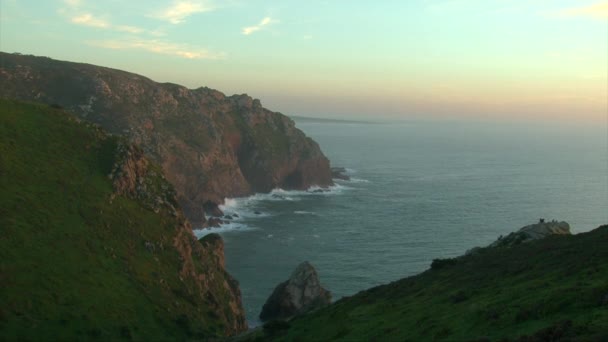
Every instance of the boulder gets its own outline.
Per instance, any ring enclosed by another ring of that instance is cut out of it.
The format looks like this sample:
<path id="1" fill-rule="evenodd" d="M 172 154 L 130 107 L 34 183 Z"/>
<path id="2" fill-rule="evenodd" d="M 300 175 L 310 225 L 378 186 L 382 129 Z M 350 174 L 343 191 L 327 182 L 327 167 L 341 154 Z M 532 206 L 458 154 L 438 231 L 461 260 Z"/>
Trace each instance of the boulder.
<path id="1" fill-rule="evenodd" d="M 278 285 L 273 292 L 264 305 L 259 318 L 263 321 L 276 320 L 274 319 L 285 320 L 289 319 L 295 316 L 331 304 L 331 293 L 321 286 L 317 273 L 313 266 L 307 262 L 302 262 L 296 269 L 288 280 Z"/>
<path id="2" fill-rule="evenodd" d="M 563 222 L 554 221 L 546 222 L 541 219 L 540 222 L 523 227 L 516 232 L 511 233 L 507 236 L 501 237 L 490 245 L 490 247 L 511 246 L 526 242 L 545 238 L 554 235 L 571 235 L 569 223 L 562 221 Z"/>
<path id="3" fill-rule="evenodd" d="M 219 228 L 224 222 L 220 218 L 214 217 L 210 217 L 206 223 L 207 227 Z"/>
<path id="4" fill-rule="evenodd" d="M 331 170 L 332 178 L 335 179 L 346 180 L 350 180 L 350 175 L 349 177 L 346 173 L 346 169 L 343 167 L 332 167 Z"/>
<path id="5" fill-rule="evenodd" d="M 206 213 L 212 216 L 217 217 L 221 217 L 225 215 L 219 207 L 218 204 L 211 201 L 208 201 L 204 203 L 203 208 L 205 212 Z"/>

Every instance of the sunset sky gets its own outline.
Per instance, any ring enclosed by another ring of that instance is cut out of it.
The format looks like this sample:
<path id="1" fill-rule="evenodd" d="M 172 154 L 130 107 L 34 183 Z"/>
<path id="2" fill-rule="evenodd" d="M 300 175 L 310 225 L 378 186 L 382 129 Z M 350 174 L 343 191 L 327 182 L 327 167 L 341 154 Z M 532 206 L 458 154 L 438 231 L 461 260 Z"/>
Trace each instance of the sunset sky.
<path id="1" fill-rule="evenodd" d="M 57 59 L 91 63 L 139 73 L 161 82 L 175 82 L 189 87 L 210 86 L 228 94 L 245 93 L 261 100 L 266 107 L 286 114 L 334 117 L 459 117 L 561 119 L 584 121 L 606 120 L 608 111 L 608 1 L 586 0 L 430 0 L 364 1 L 330 0 L 322 1 L 152 0 L 0 0 L 0 51 L 49 56 Z"/>

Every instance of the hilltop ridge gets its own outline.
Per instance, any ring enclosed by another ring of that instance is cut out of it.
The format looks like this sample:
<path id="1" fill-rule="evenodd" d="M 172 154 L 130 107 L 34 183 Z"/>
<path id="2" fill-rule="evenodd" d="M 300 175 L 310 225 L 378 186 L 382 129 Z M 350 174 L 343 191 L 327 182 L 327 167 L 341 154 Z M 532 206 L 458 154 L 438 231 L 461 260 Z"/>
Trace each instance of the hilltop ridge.
<path id="1" fill-rule="evenodd" d="M 216 90 L 205 87 L 190 89 L 176 84 L 155 82 L 143 76 L 123 71 L 87 64 L 59 61 L 48 58 L 16 54 L 0 53 L 0 98 L 40 102 L 65 108 L 85 120 L 98 124 L 111 133 L 125 136 L 133 143 L 142 147 L 146 155 L 159 164 L 176 190 L 178 199 L 190 221 L 197 227 L 206 223 L 205 213 L 213 213 L 226 197 L 244 196 L 257 192 L 267 192 L 277 187 L 288 189 L 305 189 L 313 185 L 326 186 L 333 184 L 329 162 L 316 143 L 295 127 L 294 121 L 284 115 L 265 109 L 258 100 L 244 94 L 227 96 Z"/>

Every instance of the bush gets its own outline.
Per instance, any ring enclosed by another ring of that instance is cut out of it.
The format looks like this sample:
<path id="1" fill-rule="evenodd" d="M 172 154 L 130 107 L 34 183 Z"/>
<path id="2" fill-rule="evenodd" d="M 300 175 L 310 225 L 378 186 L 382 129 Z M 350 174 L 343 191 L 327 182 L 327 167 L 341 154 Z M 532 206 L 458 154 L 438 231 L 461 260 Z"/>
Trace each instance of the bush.
<path id="1" fill-rule="evenodd" d="M 457 263 L 457 259 L 453 258 L 449 258 L 447 259 L 434 259 L 431 264 L 431 268 L 432 270 L 436 270 L 451 266 L 456 264 Z"/>

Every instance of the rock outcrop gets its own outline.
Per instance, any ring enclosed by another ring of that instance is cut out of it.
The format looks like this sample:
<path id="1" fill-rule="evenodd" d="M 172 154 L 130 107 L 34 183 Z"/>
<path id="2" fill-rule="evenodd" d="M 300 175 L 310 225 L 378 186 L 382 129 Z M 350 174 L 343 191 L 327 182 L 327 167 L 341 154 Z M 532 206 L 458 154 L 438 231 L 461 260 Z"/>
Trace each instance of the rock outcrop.
<path id="1" fill-rule="evenodd" d="M 259 318 L 263 321 L 273 320 L 275 319 L 284 320 L 303 313 L 331 304 L 331 293 L 321 286 L 317 273 L 313 266 L 307 262 L 302 262 L 296 269 L 288 280 L 278 285 L 273 292 L 264 305 Z"/>
<path id="2" fill-rule="evenodd" d="M 347 172 L 346 168 L 342 167 L 333 167 L 331 168 L 332 176 L 334 179 L 347 180 L 347 181 L 350 180 L 350 176 L 345 172 Z"/>
<path id="3" fill-rule="evenodd" d="M 214 233 L 205 236 L 199 240 L 200 244 L 195 244 L 196 248 L 201 245 L 203 253 L 197 250 L 194 254 L 199 256 L 201 262 L 208 262 L 211 260 L 216 270 L 220 275 L 222 281 L 221 286 L 227 295 L 217 297 L 213 300 L 216 306 L 216 311 L 223 315 L 224 320 L 228 322 L 227 327 L 228 332 L 236 331 L 241 332 L 246 331 L 248 327 L 245 316 L 245 312 L 242 303 L 242 299 L 238 281 L 231 276 L 225 269 L 225 264 L 224 243 L 222 237 Z M 217 279 L 207 279 L 204 274 L 197 274 L 196 270 L 189 271 L 196 277 L 203 279 L 203 283 L 217 281 Z"/>
<path id="4" fill-rule="evenodd" d="M 523 227 L 517 231 L 513 232 L 506 236 L 501 237 L 490 245 L 489 247 L 511 246 L 531 241 L 545 238 L 552 235 L 571 235 L 569 223 L 563 221 L 561 222 L 555 221 L 545 222 L 542 219 L 540 222 Z"/>
<path id="5" fill-rule="evenodd" d="M 129 140 L 142 148 L 146 155 L 162 166 L 165 175 L 175 188 L 178 199 L 186 215 L 196 227 L 206 223 L 205 209 L 217 207 L 227 197 L 243 196 L 256 192 L 267 192 L 276 187 L 291 189 L 305 189 L 312 185 L 327 186 L 333 184 L 329 162 L 315 142 L 298 129 L 290 118 L 262 107 L 261 102 L 246 95 L 227 96 L 216 90 L 204 87 L 192 90 L 175 84 L 158 83 L 139 75 L 117 70 L 85 64 L 57 61 L 49 58 L 0 53 L 0 98 L 41 102 L 64 108 L 91 122 L 96 123 L 111 133 L 126 136 Z"/>
<path id="6" fill-rule="evenodd" d="M 147 160 L 140 147 L 118 143 L 115 161 L 112 171 L 109 176 L 112 180 L 115 193 L 111 200 L 117 195 L 133 198 L 155 213 L 168 212 L 177 222 L 175 235 L 173 241 L 173 246 L 178 253 L 181 261 L 181 268 L 178 273 L 183 282 L 194 284 L 197 293 L 207 306 L 224 325 L 224 334 L 228 336 L 248 329 L 243 306 L 240 289 L 238 283 L 225 269 L 224 245 L 221 237 L 216 234 L 210 234 L 197 241 L 192 231 L 192 226 L 185 217 L 177 202 L 174 189 L 166 180 L 160 169 L 155 165 Z M 148 242 L 147 249 L 155 250 L 155 244 Z"/>
<path id="7" fill-rule="evenodd" d="M 2 198 L 0 225 L 5 233 L 0 242 L 0 340 L 42 340 L 56 337 L 65 340 L 213 340 L 235 335 L 247 329 L 238 283 L 226 272 L 221 237 L 214 236 L 198 241 L 177 201 L 174 189 L 164 177 L 160 166 L 147 158 L 141 149 L 120 137 L 109 135 L 96 125 L 75 118 L 72 114 L 43 105 L 0 99 L 0 191 Z"/>

